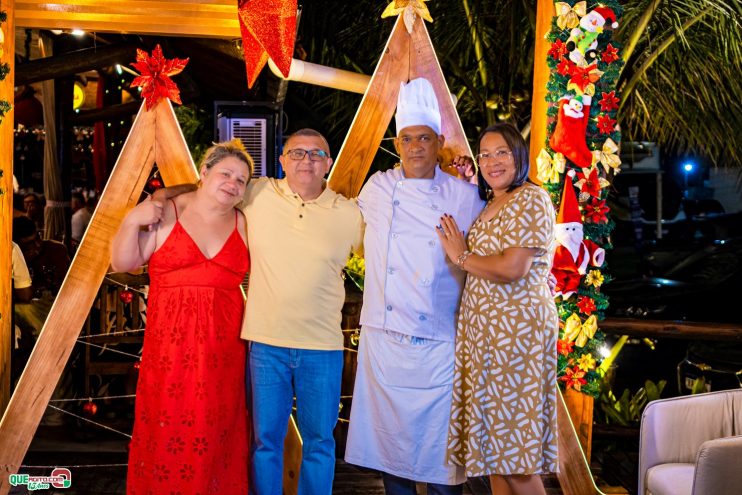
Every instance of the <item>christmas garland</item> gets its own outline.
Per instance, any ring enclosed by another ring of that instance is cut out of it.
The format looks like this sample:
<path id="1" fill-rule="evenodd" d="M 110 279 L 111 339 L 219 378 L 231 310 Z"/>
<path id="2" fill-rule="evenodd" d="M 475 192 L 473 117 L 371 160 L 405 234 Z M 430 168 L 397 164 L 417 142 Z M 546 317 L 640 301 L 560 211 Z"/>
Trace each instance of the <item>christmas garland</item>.
<path id="1" fill-rule="evenodd" d="M 2 23 L 6 22 L 7 18 L 7 15 L 5 11 L 0 11 L 0 81 L 4 80 L 10 71 L 10 65 L 7 63 L 1 62 L 3 54 L 4 34 L 2 27 Z M 1 124 L 6 113 L 12 108 L 10 102 L 0 98 L 0 124 Z M 12 33 L 7 34 L 12 36 Z"/>
<path id="2" fill-rule="evenodd" d="M 567 389 L 574 389 L 597 398 L 600 392 L 600 374 L 597 367 L 605 337 L 597 326 L 608 306 L 608 298 L 601 291 L 602 285 L 610 281 L 603 258 L 604 249 L 611 249 L 610 236 L 615 224 L 609 217 L 606 202 L 610 177 L 619 172 L 618 144 L 621 138 L 615 122 L 619 99 L 615 88 L 623 63 L 619 55 L 620 46 L 611 38 L 623 10 L 618 1 L 612 0 L 596 3 L 570 1 L 554 3 L 556 12 L 548 38 L 551 43 L 547 58 L 550 71 L 547 99 L 549 103 L 547 133 L 549 137 L 537 159 L 538 175 L 558 211 L 557 232 L 558 247 L 553 272 L 557 279 L 556 300 L 561 323 L 557 347 L 558 359 L 558 381 Z M 576 228 L 582 231 L 583 242 L 569 238 L 569 230 Z M 569 216 L 570 202 L 574 202 L 575 215 Z"/>

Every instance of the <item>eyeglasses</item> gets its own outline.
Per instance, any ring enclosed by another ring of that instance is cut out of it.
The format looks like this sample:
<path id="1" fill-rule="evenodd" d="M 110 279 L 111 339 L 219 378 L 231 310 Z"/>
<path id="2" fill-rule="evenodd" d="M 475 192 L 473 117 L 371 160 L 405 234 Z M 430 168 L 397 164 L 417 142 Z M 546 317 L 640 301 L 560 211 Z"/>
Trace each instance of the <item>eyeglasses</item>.
<path id="1" fill-rule="evenodd" d="M 477 154 L 476 157 L 477 162 L 488 161 L 501 161 L 512 155 L 512 150 L 499 150 L 492 153 L 485 153 Z"/>
<path id="2" fill-rule="evenodd" d="M 294 160 L 298 161 L 303 160 L 306 155 L 310 155 L 309 156 L 310 161 L 314 162 L 323 160 L 328 158 L 328 153 L 322 150 L 314 149 L 316 150 L 307 150 L 298 148 L 286 151 L 285 155 Z"/>

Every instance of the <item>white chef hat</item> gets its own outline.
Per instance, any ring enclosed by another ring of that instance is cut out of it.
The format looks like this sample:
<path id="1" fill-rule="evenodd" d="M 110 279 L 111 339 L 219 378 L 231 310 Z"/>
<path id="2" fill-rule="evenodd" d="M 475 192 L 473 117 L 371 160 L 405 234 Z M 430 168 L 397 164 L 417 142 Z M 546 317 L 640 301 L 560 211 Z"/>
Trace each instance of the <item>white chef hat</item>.
<path id="1" fill-rule="evenodd" d="M 433 88 L 430 82 L 424 78 L 419 78 L 411 80 L 407 83 L 401 83 L 397 106 L 396 119 L 397 135 L 403 129 L 411 126 L 420 125 L 424 125 L 430 127 L 437 134 L 441 134 L 441 117 L 437 99 Z"/>

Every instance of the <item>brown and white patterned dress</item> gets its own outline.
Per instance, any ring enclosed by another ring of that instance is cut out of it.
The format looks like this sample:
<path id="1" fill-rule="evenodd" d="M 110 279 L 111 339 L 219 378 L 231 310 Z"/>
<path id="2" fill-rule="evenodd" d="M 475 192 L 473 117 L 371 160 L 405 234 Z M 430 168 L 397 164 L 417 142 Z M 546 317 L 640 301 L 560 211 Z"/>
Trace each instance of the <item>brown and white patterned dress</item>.
<path id="1" fill-rule="evenodd" d="M 557 472 L 556 389 L 556 343 L 558 332 L 558 319 L 555 304 L 547 284 L 554 248 L 554 210 L 547 192 L 536 186 L 525 183 L 489 221 L 476 220 L 467 237 L 470 251 L 478 255 L 494 255 L 514 247 L 538 248 L 538 253 L 527 275 L 514 283 L 497 283 L 469 274 L 462 298 L 457 330 L 452 410 L 448 436 L 448 457 L 451 462 L 465 467 L 468 476 L 527 474 Z"/>

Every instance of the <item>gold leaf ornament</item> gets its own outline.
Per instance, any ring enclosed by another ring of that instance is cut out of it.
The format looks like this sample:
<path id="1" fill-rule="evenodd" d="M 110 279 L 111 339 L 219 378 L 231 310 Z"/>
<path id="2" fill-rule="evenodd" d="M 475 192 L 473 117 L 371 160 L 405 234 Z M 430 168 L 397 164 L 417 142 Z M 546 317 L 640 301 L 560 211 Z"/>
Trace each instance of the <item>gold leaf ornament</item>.
<path id="1" fill-rule="evenodd" d="M 597 324 L 597 319 L 595 315 L 590 316 L 582 323 L 579 316 L 575 313 L 574 313 L 565 321 L 564 334 L 564 340 L 568 342 L 574 341 L 577 347 L 584 347 L 588 340 L 594 337 L 598 327 Z"/>
<path id="2" fill-rule="evenodd" d="M 393 0 L 385 9 L 381 16 L 383 18 L 394 16 L 403 15 L 403 19 L 408 33 L 412 33 L 415 18 L 418 16 L 432 24 L 433 20 L 425 3 L 429 0 Z"/>
<path id="3" fill-rule="evenodd" d="M 556 153 L 552 158 L 546 149 L 542 148 L 537 158 L 537 179 L 543 183 L 558 183 L 560 180 L 560 175 L 564 173 L 566 165 L 566 159 L 562 153 Z"/>
<path id="4" fill-rule="evenodd" d="M 555 10 L 557 18 L 557 24 L 560 29 L 566 29 L 564 28 L 572 29 L 579 26 L 580 18 L 586 15 L 586 1 L 580 1 L 572 7 L 567 3 L 563 2 L 555 2 Z"/>
<path id="5" fill-rule="evenodd" d="M 592 152 L 593 158 L 591 166 L 596 166 L 599 162 L 603 167 L 606 173 L 609 173 L 612 168 L 617 175 L 620 171 L 621 160 L 617 153 L 619 149 L 618 145 L 610 138 L 607 138 L 603 145 L 601 150 L 593 150 Z"/>

